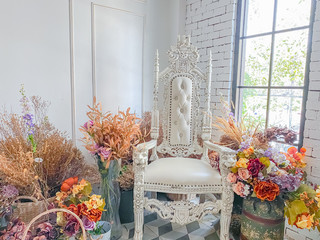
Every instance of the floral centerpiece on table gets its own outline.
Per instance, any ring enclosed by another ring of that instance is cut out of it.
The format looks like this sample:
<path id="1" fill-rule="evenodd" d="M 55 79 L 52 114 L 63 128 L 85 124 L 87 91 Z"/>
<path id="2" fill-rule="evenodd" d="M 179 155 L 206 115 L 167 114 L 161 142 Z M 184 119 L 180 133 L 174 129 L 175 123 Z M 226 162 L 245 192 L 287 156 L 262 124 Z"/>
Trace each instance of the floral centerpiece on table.
<path id="1" fill-rule="evenodd" d="M 97 231 L 97 223 L 101 218 L 103 210 L 104 212 L 105 200 L 99 195 L 91 194 L 92 190 L 91 183 L 83 179 L 79 182 L 77 177 L 73 177 L 64 181 L 61 187 L 61 191 L 56 193 L 56 201 L 59 207 L 68 209 L 78 215 L 82 222 L 86 231 Z M 70 237 L 77 236 L 79 233 L 80 226 L 78 221 L 72 216 L 68 214 L 64 213 L 57 213 L 57 224 L 63 227 L 64 234 Z"/>

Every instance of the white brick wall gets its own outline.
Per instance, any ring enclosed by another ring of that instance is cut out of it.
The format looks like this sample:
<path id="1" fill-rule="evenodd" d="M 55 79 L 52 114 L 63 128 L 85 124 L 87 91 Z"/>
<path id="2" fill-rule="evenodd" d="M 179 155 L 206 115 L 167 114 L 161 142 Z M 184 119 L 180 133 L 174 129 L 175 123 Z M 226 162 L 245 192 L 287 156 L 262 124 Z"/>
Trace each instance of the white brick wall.
<path id="1" fill-rule="evenodd" d="M 313 182 L 320 185 L 320 0 L 317 0 L 317 5 L 316 9 L 314 26 L 313 30 L 312 47 L 310 66 L 309 81 L 309 86 L 308 97 L 306 107 L 306 118 L 304 136 L 304 145 L 307 149 L 307 165 L 308 179 Z"/>
<path id="2" fill-rule="evenodd" d="M 211 104 L 214 115 L 219 115 L 220 103 L 220 95 L 223 95 L 226 100 L 230 100 L 231 96 L 231 87 L 232 75 L 235 31 L 236 9 L 237 0 L 186 0 L 186 23 L 185 30 L 187 35 L 191 35 L 191 40 L 194 45 L 198 47 L 201 56 L 199 67 L 205 69 L 208 60 L 209 50 L 211 50 L 213 55 L 213 65 L 212 88 Z M 308 172 L 310 180 L 315 183 L 320 184 L 320 5 L 320 0 L 317 0 L 317 7 L 316 11 L 312 42 L 312 49 L 310 66 L 308 99 L 306 107 L 306 115 L 304 145 L 307 149 Z M 218 139 L 218 133 L 214 131 L 215 139 Z"/>
<path id="3" fill-rule="evenodd" d="M 191 36 L 192 43 L 198 47 L 201 55 L 200 64 L 201 69 L 205 69 L 208 58 L 209 50 L 212 51 L 214 60 L 213 65 L 212 94 L 211 101 L 214 114 L 217 115 L 217 111 L 220 106 L 220 92 L 228 101 L 231 97 L 231 85 L 235 30 L 236 8 L 236 0 L 187 0 L 186 13 L 186 34 Z M 317 0 L 317 6 L 314 25 L 312 43 L 312 49 L 310 66 L 308 98 L 306 108 L 306 117 L 304 137 L 304 146 L 306 147 L 308 179 L 314 183 L 320 184 L 320 0 Z M 320 234 L 316 231 L 308 231 L 286 226 L 286 232 L 288 237 L 295 240 L 320 239 Z"/>
<path id="4" fill-rule="evenodd" d="M 213 56 L 212 96 L 211 101 L 212 109 L 215 115 L 219 115 L 220 103 L 220 95 L 224 96 L 225 100 L 229 100 L 231 96 L 232 69 L 234 45 L 236 10 L 236 0 L 187 0 L 186 11 L 186 34 L 191 36 L 191 42 L 198 47 L 201 57 L 199 67 L 204 70 L 206 67 L 210 49 Z M 215 132 L 216 140 L 219 135 Z"/>

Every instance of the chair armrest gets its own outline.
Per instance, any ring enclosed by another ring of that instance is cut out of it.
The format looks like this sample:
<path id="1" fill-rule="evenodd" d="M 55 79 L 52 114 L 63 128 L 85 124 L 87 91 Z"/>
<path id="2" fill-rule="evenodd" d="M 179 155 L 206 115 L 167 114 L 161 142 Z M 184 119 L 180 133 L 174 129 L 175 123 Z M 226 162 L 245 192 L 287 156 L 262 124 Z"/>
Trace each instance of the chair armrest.
<path id="1" fill-rule="evenodd" d="M 135 149 L 134 147 L 133 154 L 133 160 L 135 165 L 147 165 L 148 161 L 148 150 L 152 149 L 152 148 L 156 147 L 157 143 L 157 140 L 151 140 L 151 141 L 139 144 Z"/>
<path id="2" fill-rule="evenodd" d="M 203 142 L 204 146 L 205 146 L 211 150 L 218 152 L 220 154 L 236 154 L 237 152 L 229 148 L 219 145 L 213 143 L 209 141 L 205 141 Z"/>
<path id="3" fill-rule="evenodd" d="M 136 147 L 138 151 L 147 151 L 155 147 L 156 147 L 157 143 L 157 140 L 150 140 L 150 141 L 143 143 L 140 144 Z"/>
<path id="4" fill-rule="evenodd" d="M 206 147 L 211 150 L 218 152 L 220 155 L 220 169 L 228 168 L 232 167 L 237 160 L 236 161 L 236 156 L 237 152 L 229 148 L 215 144 L 209 141 L 204 141 L 203 143 L 205 147 Z"/>

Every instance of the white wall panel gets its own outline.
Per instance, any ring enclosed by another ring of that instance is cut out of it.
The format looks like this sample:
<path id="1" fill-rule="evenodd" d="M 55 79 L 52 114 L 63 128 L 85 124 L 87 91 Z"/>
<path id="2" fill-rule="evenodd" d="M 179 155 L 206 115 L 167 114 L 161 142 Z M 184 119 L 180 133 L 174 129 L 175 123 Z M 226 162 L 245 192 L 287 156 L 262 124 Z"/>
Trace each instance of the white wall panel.
<path id="1" fill-rule="evenodd" d="M 141 115 L 142 107 L 143 57 L 144 23 L 144 17 L 133 12 L 100 5 L 93 5 L 93 34 L 92 39 L 93 43 L 94 69 L 94 84 L 97 98 L 103 103 L 103 107 L 105 111 L 117 112 L 119 110 L 124 110 L 129 107 L 139 115 Z"/>
<path id="2" fill-rule="evenodd" d="M 24 83 L 26 91 L 29 96 L 34 95 L 39 95 L 45 100 L 51 101 L 51 105 L 48 114 L 51 121 L 61 130 L 71 133 L 71 107 L 70 64 L 69 31 L 69 0 L 63 0 L 47 1 L 41 0 L 16 0 L 10 1 L 0 0 L 0 7 L 0 105 L 6 105 L 7 109 L 10 109 L 15 112 L 21 112 L 19 104 L 20 93 L 19 92 L 20 84 Z"/>

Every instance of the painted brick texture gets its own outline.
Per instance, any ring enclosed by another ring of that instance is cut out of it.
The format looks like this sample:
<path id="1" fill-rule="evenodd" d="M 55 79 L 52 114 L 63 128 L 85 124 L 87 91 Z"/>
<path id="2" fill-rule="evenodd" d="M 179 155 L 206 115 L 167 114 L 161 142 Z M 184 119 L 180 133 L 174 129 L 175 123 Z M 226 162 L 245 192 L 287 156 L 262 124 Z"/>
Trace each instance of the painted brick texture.
<path id="1" fill-rule="evenodd" d="M 225 100 L 229 100 L 231 96 L 232 68 L 234 47 L 236 11 L 236 0 L 187 0 L 186 11 L 186 23 L 185 27 L 186 35 L 191 35 L 191 42 L 198 47 L 200 55 L 200 62 L 199 66 L 202 70 L 206 69 L 209 53 L 211 49 L 213 60 L 213 65 L 211 106 L 214 115 L 220 115 L 221 104 L 220 103 L 220 96 L 222 95 Z M 215 131 L 214 132 L 215 139 L 219 139 L 219 134 Z"/>
<path id="2" fill-rule="evenodd" d="M 308 179 L 313 182 L 320 185 L 320 0 L 317 0 L 315 16 L 315 20 L 313 28 L 312 49 L 310 62 L 309 85 L 308 97 L 306 107 L 306 118 L 304 136 L 304 145 L 307 149 L 307 164 Z"/>

